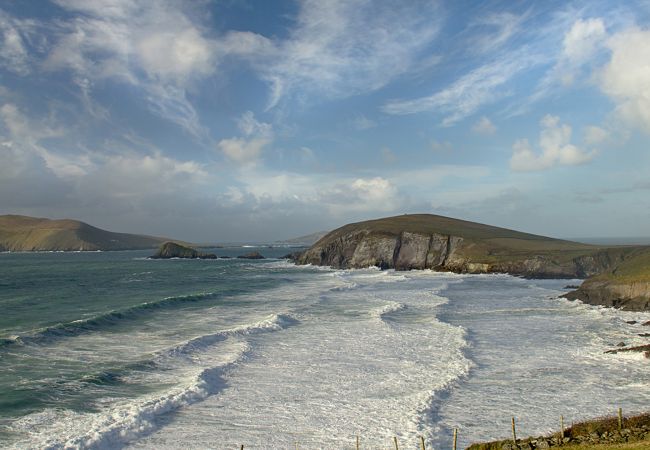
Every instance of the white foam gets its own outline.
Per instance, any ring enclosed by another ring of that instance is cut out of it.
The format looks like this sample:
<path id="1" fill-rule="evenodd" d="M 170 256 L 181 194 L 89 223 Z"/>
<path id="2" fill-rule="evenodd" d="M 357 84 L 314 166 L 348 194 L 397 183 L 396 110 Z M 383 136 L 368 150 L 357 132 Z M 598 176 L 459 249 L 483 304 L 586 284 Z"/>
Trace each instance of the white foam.
<path id="1" fill-rule="evenodd" d="M 12 444 L 12 448 L 75 449 L 93 448 L 98 449 L 121 447 L 125 444 L 149 433 L 155 429 L 157 417 L 183 407 L 202 401 L 225 387 L 222 376 L 227 369 L 242 359 L 249 349 L 245 343 L 239 343 L 237 351 L 230 354 L 221 363 L 211 367 L 201 368 L 192 374 L 184 374 L 184 379 L 179 385 L 160 395 L 155 395 L 129 402 L 119 402 L 103 413 L 91 414 L 75 413 L 71 411 L 48 410 L 22 418 L 12 424 L 12 430 L 29 436 L 28 440 Z"/>
<path id="2" fill-rule="evenodd" d="M 144 448 L 178 448 L 190 442 L 197 448 L 208 447 L 218 441 L 222 447 L 245 445 L 246 448 L 289 448 L 298 442 L 300 448 L 342 448 L 352 443 L 356 433 L 363 435 L 363 446 L 389 444 L 394 434 L 405 442 L 415 442 L 420 434 L 427 436 L 428 418 L 441 392 L 453 386 L 454 381 L 466 374 L 472 364 L 462 353 L 467 344 L 464 329 L 439 322 L 436 318 L 436 308 L 445 300 L 433 292 L 442 285 L 441 281 L 409 282 L 398 285 L 382 283 L 380 277 L 368 277 L 370 271 L 338 272 L 337 276 L 358 286 L 355 290 L 327 290 L 326 302 L 316 304 L 305 312 L 297 326 L 288 328 L 281 334 L 256 335 L 251 337 L 252 356 L 226 376 L 230 388 L 218 395 L 179 411 L 174 422 L 132 445 Z M 387 327 L 379 317 L 397 313 L 413 314 L 397 327 Z"/>

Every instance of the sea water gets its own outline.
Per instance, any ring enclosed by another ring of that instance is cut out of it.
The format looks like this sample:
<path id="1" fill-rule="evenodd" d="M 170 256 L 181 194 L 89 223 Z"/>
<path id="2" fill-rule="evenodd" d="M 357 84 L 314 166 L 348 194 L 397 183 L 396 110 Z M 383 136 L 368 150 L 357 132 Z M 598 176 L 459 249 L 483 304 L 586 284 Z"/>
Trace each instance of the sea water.
<path id="1" fill-rule="evenodd" d="M 630 345 L 647 343 L 641 323 L 650 320 L 650 315 L 587 306 L 558 298 L 574 280 L 529 280 L 503 275 L 462 275 L 424 271 L 337 270 L 292 264 L 279 259 L 149 260 L 146 252 L 108 252 L 104 253 L 44 253 L 0 254 L 0 447 L 19 448 L 256 448 L 353 448 L 358 435 L 362 448 L 389 448 L 396 436 L 401 448 L 417 448 L 421 435 L 430 448 L 450 448 L 453 429 L 458 428 L 459 448 L 477 441 L 509 437 L 511 416 L 516 418 L 520 436 L 558 431 L 560 414 L 566 423 L 615 412 L 619 406 L 627 413 L 646 411 L 650 401 L 650 362 L 640 354 L 604 354 L 622 341 Z M 288 250 L 260 248 L 269 257 L 279 257 Z M 236 249 L 218 249 L 219 254 L 238 254 Z"/>

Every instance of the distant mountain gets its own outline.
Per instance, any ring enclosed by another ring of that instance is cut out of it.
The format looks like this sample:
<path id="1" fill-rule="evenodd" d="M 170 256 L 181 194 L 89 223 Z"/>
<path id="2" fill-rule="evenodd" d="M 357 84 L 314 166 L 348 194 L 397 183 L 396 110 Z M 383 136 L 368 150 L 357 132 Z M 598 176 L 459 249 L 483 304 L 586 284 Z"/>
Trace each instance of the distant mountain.
<path id="1" fill-rule="evenodd" d="M 76 251 L 148 249 L 157 247 L 163 242 L 170 239 L 157 237 L 111 232 L 97 228 L 80 221 L 67 219 L 55 220 L 16 215 L 1 215 L 0 220 L 0 251 Z"/>
<path id="2" fill-rule="evenodd" d="M 327 231 L 320 231 L 307 235 L 289 239 L 281 241 L 277 241 L 278 243 L 296 245 L 304 244 L 305 245 L 312 245 L 315 243 L 328 233 Z"/>

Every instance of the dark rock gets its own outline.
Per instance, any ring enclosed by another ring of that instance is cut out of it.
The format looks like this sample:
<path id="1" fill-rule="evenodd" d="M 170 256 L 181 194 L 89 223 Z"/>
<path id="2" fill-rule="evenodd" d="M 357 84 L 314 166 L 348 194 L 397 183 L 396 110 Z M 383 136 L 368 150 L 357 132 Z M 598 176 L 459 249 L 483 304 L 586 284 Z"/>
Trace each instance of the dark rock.
<path id="1" fill-rule="evenodd" d="M 176 258 L 199 259 L 217 259 L 216 255 L 208 253 L 200 252 L 193 248 L 169 241 L 162 244 L 157 252 L 150 257 L 153 259 L 165 259 Z"/>
<path id="2" fill-rule="evenodd" d="M 627 324 L 631 324 L 631 325 L 639 323 L 635 320 L 629 320 L 631 321 L 626 321 Z"/>
<path id="3" fill-rule="evenodd" d="M 604 353 L 607 353 L 616 354 L 620 352 L 637 352 L 641 353 L 650 352 L 650 344 L 646 344 L 646 345 L 637 346 L 633 347 L 621 348 L 617 349 L 609 350 Z"/>
<path id="4" fill-rule="evenodd" d="M 563 288 L 566 289 L 577 289 L 581 286 L 577 285 L 567 285 Z"/>
<path id="5" fill-rule="evenodd" d="M 625 347 L 627 344 L 624 342 L 622 341 L 618 343 L 617 346 L 618 347 Z"/>
<path id="6" fill-rule="evenodd" d="M 642 326 L 650 326 L 650 321 L 645 321 L 647 322 L 642 323 Z"/>
<path id="7" fill-rule="evenodd" d="M 251 252 L 243 255 L 237 256 L 237 258 L 242 259 L 266 259 L 260 253 L 255 251 L 256 252 Z"/>
<path id="8" fill-rule="evenodd" d="M 280 258 L 282 259 L 287 259 L 293 261 L 298 261 L 304 252 L 305 251 L 295 251 L 297 252 L 292 252 L 285 255 Z"/>

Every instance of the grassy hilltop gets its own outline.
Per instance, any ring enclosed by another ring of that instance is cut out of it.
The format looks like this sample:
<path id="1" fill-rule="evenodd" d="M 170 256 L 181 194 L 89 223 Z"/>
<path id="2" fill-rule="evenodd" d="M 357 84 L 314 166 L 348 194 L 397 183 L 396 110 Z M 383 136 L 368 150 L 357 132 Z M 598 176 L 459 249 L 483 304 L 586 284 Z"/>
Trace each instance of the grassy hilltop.
<path id="1" fill-rule="evenodd" d="M 79 221 L 66 219 L 60 220 L 54 220 L 16 215 L 2 215 L 0 219 L 0 251 L 73 251 L 144 249 L 156 247 L 168 239 L 155 237 L 122 233 L 115 233 L 100 229 Z"/>

